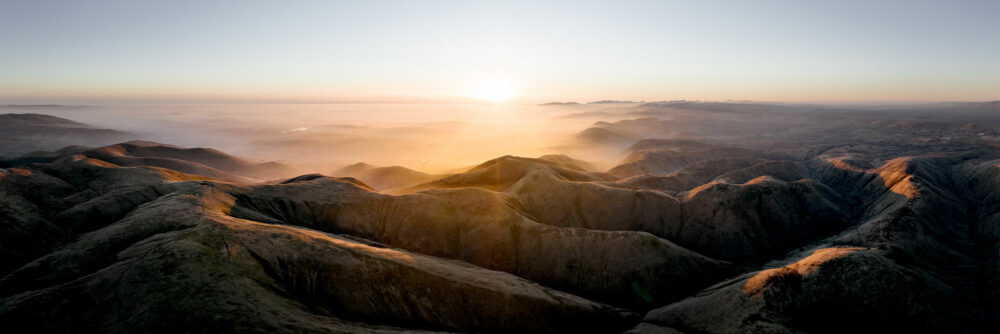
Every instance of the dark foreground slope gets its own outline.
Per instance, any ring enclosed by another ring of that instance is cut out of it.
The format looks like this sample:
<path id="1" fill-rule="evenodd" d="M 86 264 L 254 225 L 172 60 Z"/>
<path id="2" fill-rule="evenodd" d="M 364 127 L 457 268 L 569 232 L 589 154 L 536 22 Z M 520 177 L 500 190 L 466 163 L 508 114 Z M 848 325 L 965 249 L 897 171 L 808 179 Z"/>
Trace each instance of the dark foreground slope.
<path id="1" fill-rule="evenodd" d="M 158 168 L 119 167 L 94 159 L 84 158 L 2 171 L 2 201 L 19 205 L 4 207 L 4 250 L 20 250 L 4 256 L 7 260 L 0 286 L 0 324 L 3 328 L 35 332 L 63 332 L 69 329 L 82 332 L 391 332 L 403 328 L 449 331 L 555 332 L 622 329 L 638 319 L 635 313 L 548 288 L 510 274 L 376 243 L 345 234 L 327 233 L 305 227 L 324 227 L 310 223 L 310 211 L 294 209 L 304 220 L 288 220 L 292 225 L 255 213 L 242 203 L 253 194 L 296 188 L 324 192 L 346 201 L 370 190 L 353 179 L 307 178 L 281 185 L 253 187 L 221 182 Z M 445 253 L 444 240 L 422 246 L 402 245 L 429 253 Z M 375 229 L 378 220 L 363 220 L 358 228 Z M 88 224 L 75 222 L 82 215 Z M 44 186 L 45 192 L 28 191 Z M 9 245 L 20 240 L 27 245 Z"/>
<path id="2" fill-rule="evenodd" d="M 784 162 L 789 169 L 777 173 L 773 164 L 721 164 L 733 168 L 692 189 L 679 192 L 638 187 L 610 176 L 543 159 L 502 157 L 460 174 L 423 185 L 421 191 L 393 196 L 379 193 L 355 179 L 307 175 L 271 184 L 236 183 L 155 167 L 125 167 L 77 154 L 69 158 L 2 170 L 0 189 L 4 267 L 0 268 L 0 326 L 41 332 L 60 332 L 69 327 L 85 332 L 183 331 L 300 332 L 393 332 L 401 329 L 470 332 L 600 332 L 680 330 L 686 332 L 808 332 L 889 330 L 991 332 L 998 304 L 993 187 L 998 183 L 996 162 L 951 158 L 900 158 L 866 170 L 839 159 Z M 797 172 L 815 177 L 788 181 Z M 971 211 L 972 203 L 989 203 Z"/>

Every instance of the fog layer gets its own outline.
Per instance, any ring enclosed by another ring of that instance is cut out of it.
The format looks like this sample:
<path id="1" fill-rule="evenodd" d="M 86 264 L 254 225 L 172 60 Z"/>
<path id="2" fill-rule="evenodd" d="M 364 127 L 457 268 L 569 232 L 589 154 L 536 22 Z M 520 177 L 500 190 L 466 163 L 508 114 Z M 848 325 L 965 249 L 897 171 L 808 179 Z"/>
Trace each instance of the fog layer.
<path id="1" fill-rule="evenodd" d="M 328 172 L 349 164 L 364 162 L 376 165 L 401 165 L 428 172 L 448 172 L 503 155 L 535 156 L 572 150 L 573 143 L 565 141 L 595 121 L 595 117 L 616 119 L 616 111 L 625 111 L 621 105 L 596 105 L 571 107 L 489 104 L 265 104 L 250 105 L 218 104 L 214 105 L 127 105 L 89 106 L 84 108 L 7 106 L 5 112 L 28 112 L 48 114 L 100 127 L 129 132 L 142 139 L 189 147 L 208 147 L 254 159 L 278 161 L 307 171 Z"/>

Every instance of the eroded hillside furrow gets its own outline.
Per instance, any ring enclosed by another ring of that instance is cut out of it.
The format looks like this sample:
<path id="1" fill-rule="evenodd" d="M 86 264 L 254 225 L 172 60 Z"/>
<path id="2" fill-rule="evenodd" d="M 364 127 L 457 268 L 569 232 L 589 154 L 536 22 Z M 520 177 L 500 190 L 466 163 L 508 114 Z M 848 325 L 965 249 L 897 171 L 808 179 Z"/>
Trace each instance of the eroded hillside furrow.
<path id="1" fill-rule="evenodd" d="M 997 251 L 997 246 L 1000 240 L 984 231 L 984 222 L 988 218 L 979 214 L 979 206 L 972 201 L 967 200 L 966 211 L 969 217 L 969 238 L 972 242 L 972 253 L 977 264 L 974 272 L 975 296 L 982 313 L 981 321 L 984 332 L 995 332 L 1000 331 L 995 314 L 1000 311 L 996 306 L 997 302 L 991 299 L 998 298 L 991 290 L 990 284 L 991 278 L 991 264 L 995 265 L 1000 257 Z"/>
<path id="2" fill-rule="evenodd" d="M 952 170 L 952 182 L 956 190 L 964 201 L 966 213 L 970 218 L 969 230 L 973 251 L 977 260 L 976 295 L 983 314 L 982 320 L 984 331 L 993 332 L 1000 330 L 1000 281 L 996 277 L 1000 272 L 1000 230 L 998 226 L 997 213 L 1000 208 L 996 193 L 998 169 L 993 161 L 977 162 L 970 161 L 956 166 Z"/>
<path id="3" fill-rule="evenodd" d="M 971 206 L 991 202 L 961 187 L 949 161 L 897 161 L 888 174 L 884 168 L 880 174 L 887 177 L 888 182 L 876 183 L 882 176 L 872 178 L 859 171 L 840 175 L 854 175 L 854 179 L 827 179 L 864 204 L 853 209 L 858 218 L 850 227 L 803 252 L 795 252 L 759 271 L 749 273 L 700 292 L 687 299 L 649 312 L 644 320 L 654 325 L 696 332 L 722 333 L 741 332 L 841 332 L 898 330 L 904 321 L 912 331 L 946 331 L 965 333 L 991 332 L 996 302 L 990 299 L 990 284 L 994 275 L 984 272 L 997 262 L 996 239 L 983 231 L 983 217 Z M 853 182 L 865 185 L 854 189 L 845 186 Z M 728 320 L 722 322 L 711 321 L 721 317 Z"/>
<path id="4" fill-rule="evenodd" d="M 512 273 L 560 290 L 575 293 L 598 301 L 644 309 L 685 296 L 731 273 L 730 264 L 703 256 L 647 233 L 627 231 L 603 231 L 556 227 L 538 223 L 521 214 L 508 195 L 472 188 L 437 190 L 403 196 L 388 196 L 357 188 L 344 188 L 336 180 L 327 178 L 281 185 L 230 189 L 236 199 L 232 214 L 249 219 L 257 216 L 248 212 L 256 212 L 282 222 L 337 233 L 345 233 L 425 254 L 462 260 L 482 267 Z M 375 212 L 372 208 L 396 208 L 390 212 Z"/>
<path id="5" fill-rule="evenodd" d="M 636 314 L 543 287 L 515 276 L 462 263 L 357 242 L 306 229 L 260 223 L 228 217 L 234 201 L 217 183 L 177 183 L 174 191 L 132 211 L 126 218 L 82 236 L 66 246 L 0 280 L 0 287 L 15 294 L 0 298 L 0 326 L 18 332 L 50 315 L 59 319 L 32 329 L 43 332 L 57 332 L 59 328 L 74 328 L 83 332 L 167 331 L 198 325 L 202 330 L 254 332 L 392 332 L 407 328 L 448 331 L 553 333 L 595 330 L 602 332 L 617 332 L 635 323 Z M 65 300 L 83 308 L 61 306 Z M 170 313 L 171 322 L 159 317 Z"/>
<path id="6" fill-rule="evenodd" d="M 88 232 L 102 228 L 123 219 L 137 208 L 154 201 L 172 190 L 171 186 L 162 181 L 170 176 L 142 170 L 123 170 L 114 178 L 99 177 L 111 168 L 91 161 L 80 160 L 63 162 L 49 166 L 44 165 L 29 169 L 18 168 L 7 175 L 0 176 L 0 201 L 7 202 L 11 205 L 5 210 L 0 210 L 0 219 L 4 223 L 2 237 L 8 238 L 6 247 L 12 253 L 0 267 L 0 274 L 6 274 L 15 269 L 50 252 Z M 32 245 L 27 247 L 18 245 L 24 243 Z"/>

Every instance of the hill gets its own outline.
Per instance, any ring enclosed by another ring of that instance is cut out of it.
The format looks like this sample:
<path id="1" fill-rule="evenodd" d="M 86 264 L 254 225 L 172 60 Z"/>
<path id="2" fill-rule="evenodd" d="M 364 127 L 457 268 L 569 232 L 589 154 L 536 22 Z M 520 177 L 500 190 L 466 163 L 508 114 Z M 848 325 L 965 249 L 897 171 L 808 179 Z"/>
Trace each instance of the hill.
<path id="1" fill-rule="evenodd" d="M 23 114 L 0 114 L 0 157 L 12 157 L 35 151 L 52 150 L 71 145 L 100 146 L 120 142 L 137 139 L 136 135 L 120 131 L 99 128 L 62 118 L 41 114 L 25 113 Z"/>
<path id="2" fill-rule="evenodd" d="M 433 180 L 442 176 L 428 174 L 400 166 L 396 166 L 378 167 L 364 163 L 357 163 L 337 170 L 331 173 L 332 176 L 351 177 L 361 180 L 376 189 L 381 190 L 386 190 L 415 185 Z"/>
<path id="3" fill-rule="evenodd" d="M 10 159 L 0 160 L 0 167 L 17 167 L 32 163 L 54 162 L 67 159 L 93 158 L 116 165 L 130 167 L 148 166 L 165 168 L 185 173 L 205 176 L 219 179 L 243 182 L 257 182 L 285 177 L 295 174 L 295 170 L 285 165 L 275 162 L 255 163 L 211 149 L 203 148 L 185 148 L 145 141 L 133 141 L 97 148 L 89 148 L 78 146 L 71 146 L 55 151 L 42 151 L 34 152 Z"/>

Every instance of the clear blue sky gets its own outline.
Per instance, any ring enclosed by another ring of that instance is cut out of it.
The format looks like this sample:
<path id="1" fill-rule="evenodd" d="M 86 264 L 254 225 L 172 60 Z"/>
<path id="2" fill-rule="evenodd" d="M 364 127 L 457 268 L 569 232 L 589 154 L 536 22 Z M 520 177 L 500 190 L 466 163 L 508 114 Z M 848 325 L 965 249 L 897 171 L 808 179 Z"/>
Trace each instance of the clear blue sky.
<path id="1" fill-rule="evenodd" d="M 503 81 L 520 101 L 615 99 L 654 100 L 672 99 L 798 101 L 900 101 L 1000 99 L 1000 1 L 544 1 L 204 1 L 88 1 L 0 0 L 0 103 L 88 101 L 246 102 L 447 100 L 472 96 L 468 88 L 486 80 Z"/>

